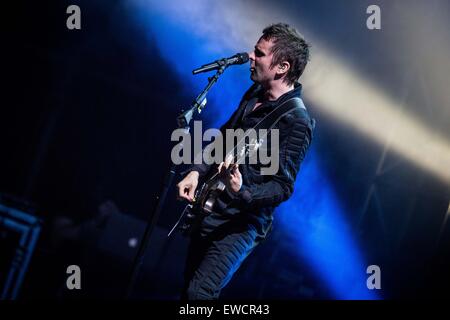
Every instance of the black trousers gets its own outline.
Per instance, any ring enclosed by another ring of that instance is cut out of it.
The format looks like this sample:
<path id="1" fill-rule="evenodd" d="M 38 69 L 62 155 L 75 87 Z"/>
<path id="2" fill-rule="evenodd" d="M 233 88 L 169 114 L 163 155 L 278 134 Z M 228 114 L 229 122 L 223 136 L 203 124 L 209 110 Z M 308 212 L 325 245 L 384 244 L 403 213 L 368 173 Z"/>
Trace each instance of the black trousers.
<path id="1" fill-rule="evenodd" d="M 203 236 L 198 233 L 191 236 L 191 240 L 188 251 L 184 277 L 185 282 L 182 295 L 182 300 L 209 300 L 218 299 L 221 291 L 225 287 L 244 260 L 259 243 L 260 241 L 255 230 L 246 226 L 242 226 L 239 228 L 227 228 L 226 226 L 209 235 Z"/>

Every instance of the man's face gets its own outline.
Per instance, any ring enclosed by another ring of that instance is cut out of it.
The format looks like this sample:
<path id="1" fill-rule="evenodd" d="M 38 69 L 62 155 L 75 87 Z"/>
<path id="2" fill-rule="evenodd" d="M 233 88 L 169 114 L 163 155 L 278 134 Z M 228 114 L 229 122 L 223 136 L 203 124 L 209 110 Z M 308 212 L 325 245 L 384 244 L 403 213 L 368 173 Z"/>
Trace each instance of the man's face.
<path id="1" fill-rule="evenodd" d="M 271 49 L 273 45 L 273 41 L 271 40 L 268 41 L 261 38 L 256 44 L 253 52 L 249 52 L 249 56 L 251 64 L 250 69 L 251 73 L 250 77 L 254 82 L 259 83 L 263 85 L 275 79 L 276 73 L 276 68 L 271 68 L 273 54 L 271 53 Z"/>

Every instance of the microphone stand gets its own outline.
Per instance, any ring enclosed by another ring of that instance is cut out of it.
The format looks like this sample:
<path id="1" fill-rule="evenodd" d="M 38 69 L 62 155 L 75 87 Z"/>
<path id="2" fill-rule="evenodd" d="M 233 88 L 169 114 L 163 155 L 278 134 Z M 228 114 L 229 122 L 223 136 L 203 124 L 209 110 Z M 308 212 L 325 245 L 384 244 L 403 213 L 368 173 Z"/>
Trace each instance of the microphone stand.
<path id="1" fill-rule="evenodd" d="M 167 194 L 173 182 L 176 172 L 176 166 L 171 160 L 168 171 L 166 173 L 160 193 L 156 198 L 156 204 L 152 212 L 148 218 L 148 222 L 139 246 L 138 251 L 134 259 L 132 268 L 126 292 L 126 299 L 130 298 L 139 274 L 143 261 L 144 254 L 147 248 L 152 233 L 155 227 L 166 200 Z M 188 110 L 181 113 L 177 118 L 177 125 L 179 129 L 182 129 L 189 133 L 190 125 L 196 110 L 199 114 L 207 103 L 206 96 L 210 89 L 218 80 L 220 76 L 228 66 L 225 60 L 218 61 L 219 67 L 215 75 L 208 78 L 208 83 L 201 93 L 196 98 L 192 103 Z"/>

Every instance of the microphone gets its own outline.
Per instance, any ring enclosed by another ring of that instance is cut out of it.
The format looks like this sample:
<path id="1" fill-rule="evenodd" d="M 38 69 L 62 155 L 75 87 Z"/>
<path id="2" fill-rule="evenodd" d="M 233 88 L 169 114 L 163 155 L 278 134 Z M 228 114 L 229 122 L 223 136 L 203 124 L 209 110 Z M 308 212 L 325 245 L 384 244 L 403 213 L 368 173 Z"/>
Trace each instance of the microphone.
<path id="1" fill-rule="evenodd" d="M 192 71 L 193 75 L 200 73 L 218 69 L 222 66 L 226 67 L 230 65 L 241 64 L 243 64 L 249 61 L 249 56 L 248 54 L 244 52 L 245 53 L 238 53 L 231 57 L 218 60 L 209 64 L 203 65 L 203 66 Z"/>

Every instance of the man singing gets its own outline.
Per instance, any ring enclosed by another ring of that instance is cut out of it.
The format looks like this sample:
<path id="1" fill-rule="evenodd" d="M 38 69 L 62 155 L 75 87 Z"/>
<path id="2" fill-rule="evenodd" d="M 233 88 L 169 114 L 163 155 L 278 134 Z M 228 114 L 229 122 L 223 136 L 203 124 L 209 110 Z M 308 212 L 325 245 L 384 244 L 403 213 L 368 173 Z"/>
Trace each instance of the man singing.
<path id="1" fill-rule="evenodd" d="M 279 153 L 279 167 L 276 174 L 262 175 L 260 171 L 260 164 L 236 164 L 224 162 L 218 166 L 205 164 L 193 165 L 183 180 L 178 183 L 179 197 L 192 203 L 200 179 L 211 170 L 218 170 L 224 174 L 226 189 L 221 196 L 214 211 L 204 218 L 198 231 L 192 234 L 185 269 L 185 285 L 182 298 L 191 300 L 216 299 L 249 253 L 267 236 L 271 229 L 274 209 L 292 195 L 296 177 L 311 142 L 314 124 L 301 100 L 301 85 L 298 81 L 304 70 L 309 58 L 309 45 L 294 28 L 286 24 L 278 23 L 265 28 L 253 51 L 249 53 L 251 78 L 254 83 L 244 95 L 239 106 L 222 128 L 242 129 L 246 130 L 253 127 L 273 110 L 284 103 L 294 101 L 298 105 L 277 122 L 274 128 L 279 130 L 279 150 L 271 150 Z M 231 170 L 225 170 L 231 165 Z"/>

